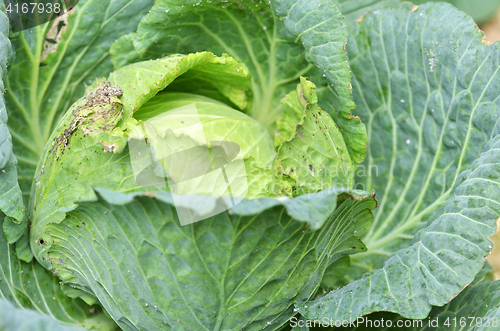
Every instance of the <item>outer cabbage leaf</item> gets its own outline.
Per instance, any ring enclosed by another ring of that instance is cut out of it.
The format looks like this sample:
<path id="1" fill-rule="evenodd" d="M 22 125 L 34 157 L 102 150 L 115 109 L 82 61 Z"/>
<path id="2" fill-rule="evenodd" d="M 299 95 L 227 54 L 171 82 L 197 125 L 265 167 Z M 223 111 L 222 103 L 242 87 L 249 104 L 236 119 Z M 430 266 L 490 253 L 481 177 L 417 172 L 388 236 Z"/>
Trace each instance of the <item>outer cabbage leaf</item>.
<path id="1" fill-rule="evenodd" d="M 353 323 L 354 327 L 340 328 L 312 328 L 312 330 L 364 330 L 381 330 L 374 325 L 381 325 L 382 318 L 384 321 L 384 325 L 391 323 L 393 329 L 399 325 L 401 329 L 414 331 L 433 330 L 443 331 L 448 330 L 496 330 L 500 324 L 500 281 L 486 281 L 467 288 L 449 303 L 442 307 L 434 307 L 428 317 L 422 320 L 410 320 L 403 318 L 399 315 L 385 312 L 376 313 L 365 316 L 363 320 L 359 319 L 359 324 Z"/>
<path id="2" fill-rule="evenodd" d="M 81 331 L 86 330 L 81 328 L 63 326 L 51 317 L 40 314 L 34 311 L 16 308 L 6 300 L 0 299 L 0 329 L 4 331 L 29 331 L 48 330 L 75 331 Z"/>
<path id="3" fill-rule="evenodd" d="M 430 320 L 439 321 L 431 326 L 427 325 L 423 330 L 450 330 L 449 326 L 445 324 L 448 320 L 450 324 L 454 323 L 454 317 L 458 321 L 456 330 L 493 330 L 500 326 L 500 289 L 500 280 L 484 282 L 467 288 L 458 296 L 449 303 L 443 307 L 435 307 L 429 316 Z M 470 317 L 476 317 L 473 323 Z M 433 326 L 438 324 L 438 329 Z M 461 322 L 466 321 L 465 326 Z"/>
<path id="4" fill-rule="evenodd" d="M 323 89 L 323 97 L 319 99 L 319 106 L 330 114 L 339 127 L 352 160 L 356 166 L 366 155 L 366 130 L 358 118 L 352 117 L 351 111 L 354 107 L 350 88 L 351 76 L 344 47 L 347 37 L 347 26 L 336 6 L 330 1 L 271 1 L 271 5 L 244 0 L 238 1 L 226 1 L 162 0 L 156 2 L 150 13 L 140 22 L 137 32 L 121 37 L 112 47 L 113 62 L 117 68 L 142 60 L 154 59 L 173 53 L 191 53 L 199 51 L 210 51 L 218 55 L 225 53 L 247 65 L 252 75 L 253 103 L 248 105 L 247 112 L 268 127 L 271 132 L 275 131 L 274 123 L 280 116 L 284 108 L 280 101 L 288 92 L 294 90 L 300 76 L 314 76 L 313 81 Z"/>
<path id="5" fill-rule="evenodd" d="M 35 330 L 34 325 L 38 325 L 44 330 L 55 330 L 57 323 L 53 319 L 60 321 L 64 325 L 70 325 L 99 330 L 116 330 L 116 325 L 108 316 L 103 313 L 101 308 L 97 306 L 90 307 L 79 299 L 72 299 L 64 294 L 59 284 L 57 277 L 34 261 L 26 263 L 18 259 L 13 246 L 8 244 L 6 237 L 0 231 L 0 330 L 21 330 L 17 328 L 25 327 L 29 330 Z M 4 215 L 0 213 L 0 225 L 4 224 Z M 24 308 L 30 310 L 17 309 Z"/>
<path id="6" fill-rule="evenodd" d="M 12 137 L 7 127 L 7 112 L 4 99 L 5 87 L 3 81 L 6 76 L 8 61 L 12 54 L 11 44 L 8 38 L 9 24 L 5 9 L 3 2 L 0 6 L 0 110 L 0 206 L 0 210 L 8 217 L 4 223 L 4 232 L 10 242 L 16 242 L 26 230 L 27 226 L 24 216 L 24 209 L 21 191 L 17 179 L 17 160 L 12 151 Z"/>
<path id="7" fill-rule="evenodd" d="M 361 117 L 366 118 L 370 143 L 366 168 L 378 167 L 378 177 L 375 171 L 360 179 L 367 189 L 375 188 L 380 203 L 375 215 L 373 227 L 364 238 L 369 252 L 353 256 L 349 277 L 355 279 L 368 270 L 363 277 L 313 303 L 299 304 L 300 311 L 310 318 L 328 316 L 342 320 L 380 310 L 396 312 L 410 318 L 425 318 L 433 305 L 441 307 L 472 281 L 483 265 L 492 245 L 488 238 L 496 232 L 496 221 L 500 214 L 498 132 L 500 82 L 498 60 L 500 44 L 487 45 L 482 43 L 482 35 L 471 19 L 448 4 L 427 4 L 416 8 L 407 3 L 396 8 L 377 11 L 367 15 L 361 23 L 352 26 L 352 38 L 349 48 L 358 108 Z"/>
<path id="8" fill-rule="evenodd" d="M 293 300 L 310 298 L 318 287 L 325 268 L 342 256 L 365 249 L 358 237 L 370 228 L 371 210 L 375 205 L 374 199 L 345 195 L 341 198 L 335 190 L 295 198 L 245 200 L 228 211 L 197 223 L 180 226 L 170 193 L 162 192 L 155 194 L 125 194 L 98 189 L 98 200 L 80 203 L 60 224 L 49 224 L 47 228 L 54 240 L 49 252 L 55 272 L 61 277 L 65 288 L 76 294 L 76 289 L 87 302 L 98 299 L 123 330 L 225 330 L 256 329 L 277 330 L 294 314 Z M 185 197 L 182 203 L 186 207 L 201 213 L 211 210 L 215 203 L 214 197 Z M 315 231 L 306 223 L 308 219 L 325 221 L 320 231 Z M 330 202 L 318 204 L 320 195 Z"/>
<path id="9" fill-rule="evenodd" d="M 284 30 L 283 34 L 296 42 L 301 42 L 305 49 L 305 58 L 319 69 L 311 72 L 311 80 L 322 85 L 323 94 L 318 98 L 319 106 L 330 114 L 342 133 L 343 137 L 354 167 L 364 160 L 366 153 L 366 129 L 358 117 L 353 117 L 351 113 L 355 106 L 352 100 L 351 88 L 351 73 L 345 53 L 340 50 L 341 44 L 344 50 L 347 37 L 346 24 L 344 19 L 336 6 L 331 1 L 318 1 L 302 0 L 296 1 L 278 0 L 271 2 L 278 16 L 283 20 Z M 322 80 L 318 73 L 327 79 Z"/>
<path id="10" fill-rule="evenodd" d="M 14 168 L 16 163 L 10 162 L 8 169 L 14 169 L 1 175 L 1 187 L 11 187 L 10 195 L 19 190 L 15 184 L 18 179 L 25 205 L 27 205 L 36 167 L 48 140 L 64 111 L 84 93 L 84 83 L 98 77 L 107 76 L 113 68 L 109 58 L 109 47 L 120 35 L 135 30 L 142 15 L 151 7 L 153 0 L 122 0 L 116 1 L 104 0 L 81 0 L 70 16 L 11 35 L 12 46 L 14 55 L 9 64 L 9 69 L 5 84 L 7 91 L 5 95 L 7 110 L 9 117 L 9 129 L 13 139 L 13 149 L 19 163 L 17 167 L 17 177 Z M 29 261 L 32 257 L 27 246 L 27 237 L 23 236 L 23 244 L 18 245 L 24 259 Z M 21 208 L 20 198 L 16 196 L 16 209 Z M 21 233 L 26 224 L 21 223 L 22 229 L 17 229 L 15 233 Z M 6 148 L 9 144 L 2 144 L 2 148 Z M 46 37 L 49 33 L 52 38 Z"/>

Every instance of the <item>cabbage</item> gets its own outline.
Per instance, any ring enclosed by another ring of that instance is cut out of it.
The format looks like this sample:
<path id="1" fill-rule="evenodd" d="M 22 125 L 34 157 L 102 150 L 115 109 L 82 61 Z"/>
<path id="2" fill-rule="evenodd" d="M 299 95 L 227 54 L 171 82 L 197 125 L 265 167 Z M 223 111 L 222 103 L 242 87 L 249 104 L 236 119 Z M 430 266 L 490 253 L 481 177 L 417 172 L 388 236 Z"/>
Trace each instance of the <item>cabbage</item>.
<path id="1" fill-rule="evenodd" d="M 30 328 L 73 326 L 101 330 L 282 330 L 356 320 L 359 328 L 381 319 L 396 324 L 411 319 L 457 319 L 462 327 L 462 315 L 496 317 L 499 282 L 487 282 L 485 262 L 500 213 L 498 109 L 498 46 L 482 43 L 482 35 L 470 18 L 445 3 L 416 6 L 394 0 L 374 1 L 272 0 L 268 3 L 249 0 L 225 1 L 157 0 L 81 0 L 70 14 L 21 32 L 9 31 L 9 11 L 0 4 L 0 84 L 4 92 L 0 97 L 0 292 L 5 313 L 0 314 L 0 326 L 18 328 L 26 315 L 34 320 Z M 359 17 L 371 9 L 393 5 Z"/>

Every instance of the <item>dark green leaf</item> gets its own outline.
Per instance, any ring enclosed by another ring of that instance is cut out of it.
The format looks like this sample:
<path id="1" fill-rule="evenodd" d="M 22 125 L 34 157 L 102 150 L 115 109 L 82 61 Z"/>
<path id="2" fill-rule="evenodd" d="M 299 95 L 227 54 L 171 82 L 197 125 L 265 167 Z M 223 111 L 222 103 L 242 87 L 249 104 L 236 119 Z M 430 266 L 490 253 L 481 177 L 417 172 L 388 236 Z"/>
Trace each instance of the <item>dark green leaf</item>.
<path id="1" fill-rule="evenodd" d="M 17 308 L 7 301 L 3 299 L 0 299 L 0 330 L 5 331 L 48 331 L 52 330 L 71 331 L 82 331 L 85 329 L 74 327 L 64 326 L 56 320 L 48 316 L 43 315 L 35 311 Z"/>
<path id="2" fill-rule="evenodd" d="M 26 231 L 27 225 L 24 218 L 24 208 L 21 191 L 17 179 L 17 161 L 12 149 L 12 138 L 7 127 L 7 112 L 4 99 L 5 87 L 3 81 L 6 76 L 8 63 L 12 55 L 11 44 L 8 38 L 9 24 L 3 3 L 0 4 L 0 210 L 6 215 L 8 219 L 3 228 L 10 243 L 18 240 L 22 233 Z"/>
<path id="3" fill-rule="evenodd" d="M 117 193 L 99 189 L 97 201 L 81 203 L 78 208 L 68 213 L 66 218 L 61 224 L 49 224 L 47 228 L 54 241 L 49 253 L 53 266 L 69 291 L 80 290 L 80 295 L 88 300 L 97 299 L 124 330 L 155 330 L 164 329 L 203 330 L 278 329 L 294 315 L 293 302 L 298 299 L 306 299 L 315 293 L 326 266 L 344 255 L 365 249 L 358 237 L 369 228 L 374 200 L 369 198 L 359 201 L 344 196 L 333 214 L 322 214 L 327 221 L 319 232 L 312 230 L 308 224 L 294 220 L 290 215 L 304 217 L 304 209 L 298 207 L 296 202 L 289 198 L 275 199 L 245 200 L 230 211 L 193 224 L 180 226 L 170 193 L 160 192 L 153 198 L 144 195 Z M 214 198 L 206 197 L 194 201 L 188 196 L 179 204 L 194 210 L 208 210 Z M 312 215 L 311 219 L 318 219 L 319 215 Z"/>
<path id="4" fill-rule="evenodd" d="M 500 281 L 490 281 L 467 287 L 463 292 L 449 303 L 442 307 L 434 307 L 428 317 L 422 320 L 411 320 L 403 318 L 396 314 L 381 312 L 368 315 L 359 319 L 349 327 L 345 328 L 326 327 L 322 328 L 313 328 L 312 330 L 322 331 L 331 330 L 349 330 L 354 331 L 385 330 L 402 329 L 410 331 L 421 331 L 428 330 L 445 331 L 450 330 L 454 331 L 483 330 L 497 330 L 500 326 Z"/>
<path id="5" fill-rule="evenodd" d="M 443 307 L 434 307 L 428 319 L 434 324 L 429 324 L 427 320 L 427 326 L 423 330 L 493 330 L 497 330 L 500 326 L 500 281 L 490 281 L 481 283 L 466 289 L 457 297 L 448 304 Z M 435 325 L 439 326 L 436 329 Z"/>
<path id="6" fill-rule="evenodd" d="M 411 318 L 425 318 L 433 305 L 443 305 L 460 292 L 479 272 L 492 245 L 488 238 L 496 232 L 496 220 L 500 214 L 499 175 L 498 131 L 500 82 L 498 61 L 500 44 L 487 45 L 482 43 L 482 34 L 468 17 L 448 4 L 425 4 L 417 9 L 407 2 L 396 8 L 376 11 L 366 16 L 362 23 L 353 25 L 349 52 L 354 75 L 355 97 L 361 117 L 366 119 L 370 143 L 365 168 L 376 170 L 357 178 L 369 189 L 375 189 L 380 203 L 375 214 L 374 225 L 364 239 L 369 252 L 353 256 L 349 278 L 357 279 L 363 272 L 371 271 L 358 280 L 314 303 L 300 304 L 300 311 L 310 318 L 326 315 L 339 319 L 347 319 L 379 310 L 395 312 Z"/>
<path id="7" fill-rule="evenodd" d="M 116 324 L 104 314 L 100 308 L 96 306 L 90 307 L 79 299 L 72 299 L 64 294 L 59 284 L 57 277 L 34 261 L 26 263 L 17 258 L 13 245 L 9 245 L 2 231 L 0 231 L 0 330 L 21 330 L 16 328 L 27 327 L 23 330 L 34 330 L 32 322 L 37 321 L 41 323 L 40 327 L 47 327 L 41 330 L 56 330 L 57 323 L 50 318 L 55 319 L 67 325 L 71 325 L 98 330 L 116 330 Z M 28 309 L 38 312 L 36 313 L 15 308 L 11 306 Z M 0 213 L 0 225 L 3 226 L 4 216 Z M 3 299 L 8 300 L 12 305 L 6 303 Z M 30 323 L 23 326 L 22 322 Z M 46 315 L 51 317 L 41 317 Z"/>
<path id="8" fill-rule="evenodd" d="M 352 116 L 351 112 L 355 107 L 352 99 L 351 74 L 346 55 L 344 51 L 347 37 L 347 29 L 345 21 L 337 7 L 330 1 L 314 0 L 275 0 L 271 2 L 278 16 L 283 20 L 284 28 L 284 34 L 296 42 L 301 42 L 305 49 L 305 58 L 316 66 L 318 70 L 313 71 L 309 74 L 311 81 L 315 82 L 322 93 L 318 93 L 319 106 L 330 114 L 342 133 L 346 145 L 354 167 L 364 160 L 366 153 L 366 130 L 359 118 Z M 319 74 L 327 79 L 322 79 Z"/>
<path id="9" fill-rule="evenodd" d="M 345 256 L 334 263 L 330 266 L 326 270 L 321 284 L 324 291 L 329 290 L 335 289 L 347 284 L 350 280 L 346 280 L 346 276 L 350 268 L 350 256 Z"/>

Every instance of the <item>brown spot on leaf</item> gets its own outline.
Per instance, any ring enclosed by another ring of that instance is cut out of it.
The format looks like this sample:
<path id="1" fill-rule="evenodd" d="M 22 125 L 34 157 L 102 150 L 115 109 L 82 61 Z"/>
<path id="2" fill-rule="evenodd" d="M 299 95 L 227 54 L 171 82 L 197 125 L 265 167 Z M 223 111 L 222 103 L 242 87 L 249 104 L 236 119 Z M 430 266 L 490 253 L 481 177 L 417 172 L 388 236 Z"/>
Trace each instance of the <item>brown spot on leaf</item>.
<path id="1" fill-rule="evenodd" d="M 102 141 L 101 143 L 103 147 L 103 151 L 104 153 L 109 152 L 115 153 L 119 150 L 119 146 L 115 143 L 111 144 L 105 141 Z"/>
<path id="2" fill-rule="evenodd" d="M 105 81 L 101 86 L 87 96 L 87 101 L 85 105 L 82 109 L 98 106 L 98 105 L 109 104 L 111 103 L 111 97 L 117 96 L 122 96 L 123 92 L 118 85 L 111 87 L 109 82 Z"/>
<path id="3" fill-rule="evenodd" d="M 49 261 L 53 264 L 54 262 L 58 262 L 58 263 L 63 265 L 63 266 L 67 268 L 67 266 L 63 260 L 62 259 L 54 258 L 49 258 Z"/>
<path id="4" fill-rule="evenodd" d="M 52 143 L 53 147 L 51 151 L 53 154 L 59 148 L 61 148 L 61 152 L 66 148 L 75 132 L 85 124 L 86 127 L 83 131 L 84 135 L 86 136 L 99 130 L 89 128 L 91 127 L 89 126 L 101 118 L 111 118 L 115 115 L 116 109 L 114 106 L 108 107 L 109 104 L 113 104 L 112 98 L 123 95 L 122 89 L 118 86 L 111 87 L 109 82 L 105 81 L 101 86 L 87 96 L 85 104 L 81 107 L 75 109 L 72 115 L 72 121 L 62 134 L 55 138 Z M 113 129 L 115 125 L 113 122 L 107 123 L 106 120 L 104 125 L 97 128 L 103 132 Z M 90 108 L 94 108 L 86 112 L 85 110 Z"/>
<path id="5" fill-rule="evenodd" d="M 40 62 L 43 62 L 49 54 L 55 52 L 57 48 L 58 43 L 61 41 L 63 33 L 65 32 L 68 24 L 68 18 L 69 14 L 73 14 L 75 11 L 75 9 L 71 9 L 70 11 L 58 17 L 54 20 L 50 29 L 47 33 L 45 39 L 42 52 L 40 58 Z"/>

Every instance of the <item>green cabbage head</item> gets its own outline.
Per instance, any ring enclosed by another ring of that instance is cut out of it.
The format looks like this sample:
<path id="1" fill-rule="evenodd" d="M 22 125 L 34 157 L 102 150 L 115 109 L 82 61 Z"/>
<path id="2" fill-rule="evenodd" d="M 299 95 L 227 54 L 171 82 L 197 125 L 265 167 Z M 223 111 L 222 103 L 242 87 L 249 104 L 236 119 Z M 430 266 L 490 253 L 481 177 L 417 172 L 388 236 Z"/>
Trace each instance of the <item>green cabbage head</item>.
<path id="1" fill-rule="evenodd" d="M 357 165 L 352 162 L 342 135 L 331 116 L 319 107 L 314 84 L 301 76 L 296 88 L 282 99 L 283 110 L 274 122 L 260 123 L 250 111 L 254 102 L 249 71 L 245 65 L 226 55 L 219 57 L 207 51 L 185 55 L 173 55 L 155 60 L 135 63 L 116 70 L 106 79 L 96 80 L 87 90 L 86 95 L 70 107 L 53 133 L 38 167 L 31 195 L 31 221 L 30 242 L 36 258 L 45 267 L 55 269 L 73 296 L 80 296 L 89 303 L 96 302 L 96 294 L 86 288 L 77 274 L 70 266 L 74 262 L 60 249 L 68 232 L 61 229 L 75 219 L 71 212 L 81 200 L 106 199 L 108 190 L 155 198 L 172 207 L 170 216 L 161 216 L 161 220 L 175 227 L 163 242 L 171 246 L 170 254 L 180 254 L 181 239 L 176 238 L 176 232 L 193 231 L 209 226 L 219 228 L 224 222 L 241 236 L 239 263 L 255 268 L 252 281 L 229 285 L 237 294 L 227 300 L 236 300 L 225 308 L 233 318 L 226 329 L 239 329 L 249 324 L 262 325 L 270 318 L 283 318 L 292 316 L 291 306 L 294 300 L 310 297 L 318 287 L 325 268 L 347 253 L 329 255 L 339 243 L 328 239 L 338 219 L 332 215 L 340 211 L 337 202 L 352 199 L 353 173 Z M 191 252 L 182 258 L 183 264 L 189 271 L 179 268 L 174 270 L 174 278 L 203 279 L 205 271 L 198 270 L 200 254 Z M 80 217 L 78 227 L 91 228 L 106 218 L 108 213 Z M 262 245 L 268 253 L 249 255 L 252 251 L 245 251 L 247 245 L 251 247 Z M 178 320 L 185 318 L 183 308 L 170 307 L 169 312 Z M 220 243 L 227 239 L 226 229 L 211 232 Z M 267 269 L 280 260 L 279 274 L 271 275 Z M 359 222 L 369 218 L 366 207 L 354 212 L 364 213 Z M 222 277 L 214 263 L 212 276 L 218 279 Z M 218 321 L 215 317 L 206 321 L 210 330 Z M 268 236 L 279 242 L 262 242 L 261 236 Z M 251 294 L 256 298 L 244 303 L 243 296 Z M 203 300 L 193 295 L 191 305 Z M 146 220 L 134 217 L 139 224 Z"/>

